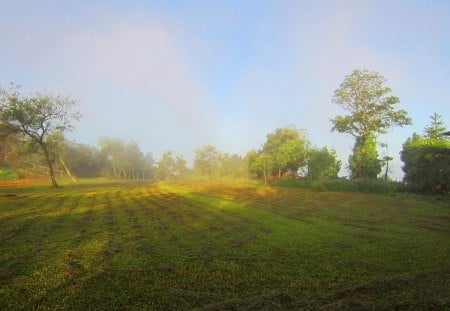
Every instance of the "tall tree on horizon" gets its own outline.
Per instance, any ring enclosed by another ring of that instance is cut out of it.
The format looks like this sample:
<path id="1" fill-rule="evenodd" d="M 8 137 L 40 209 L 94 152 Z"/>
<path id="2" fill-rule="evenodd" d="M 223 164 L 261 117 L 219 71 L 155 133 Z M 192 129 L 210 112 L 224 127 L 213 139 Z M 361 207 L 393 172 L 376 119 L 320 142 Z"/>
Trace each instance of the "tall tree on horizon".
<path id="1" fill-rule="evenodd" d="M 352 135 L 356 139 L 353 152 L 349 159 L 352 178 L 376 178 L 381 171 L 381 165 L 376 147 L 377 135 L 386 134 L 388 130 L 395 126 L 403 126 L 411 124 L 411 120 L 408 116 L 406 110 L 395 110 L 393 106 L 401 102 L 399 98 L 390 94 L 392 90 L 385 85 L 386 79 L 377 72 L 372 71 L 355 69 L 351 74 L 346 76 L 343 82 L 333 95 L 332 102 L 347 111 L 347 115 L 340 115 L 331 120 L 333 126 L 331 130 Z"/>

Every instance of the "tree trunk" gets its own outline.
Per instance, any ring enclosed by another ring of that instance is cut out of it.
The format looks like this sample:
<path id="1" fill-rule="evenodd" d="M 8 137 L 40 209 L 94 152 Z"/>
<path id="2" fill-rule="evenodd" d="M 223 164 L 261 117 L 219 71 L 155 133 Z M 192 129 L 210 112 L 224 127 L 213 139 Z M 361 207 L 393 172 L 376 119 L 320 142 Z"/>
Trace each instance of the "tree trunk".
<path id="1" fill-rule="evenodd" d="M 65 171 L 68 176 L 72 181 L 77 182 L 77 179 L 73 176 L 68 168 L 62 158 L 60 158 L 60 161 Z"/>
<path id="2" fill-rule="evenodd" d="M 44 153 L 48 167 L 49 171 L 49 174 L 52 182 L 52 186 L 54 187 L 58 187 L 58 185 L 55 176 L 53 166 L 50 159 L 50 156 L 46 147 L 44 143 L 40 143 L 40 145 Z"/>
<path id="3" fill-rule="evenodd" d="M 386 163 L 385 178 L 386 183 L 388 180 L 389 163 L 389 160 L 387 160 Z"/>

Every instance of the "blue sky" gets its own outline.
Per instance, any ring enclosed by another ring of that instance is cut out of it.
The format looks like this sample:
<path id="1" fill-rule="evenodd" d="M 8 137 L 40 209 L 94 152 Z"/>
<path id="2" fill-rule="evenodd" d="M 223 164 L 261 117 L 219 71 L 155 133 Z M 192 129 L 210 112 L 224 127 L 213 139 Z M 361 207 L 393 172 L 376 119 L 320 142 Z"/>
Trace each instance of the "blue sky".
<path id="1" fill-rule="evenodd" d="M 413 120 L 413 126 L 395 129 L 378 140 L 389 143 L 394 162 L 392 177 L 401 178 L 402 172 L 398 154 L 404 141 L 414 132 L 421 132 L 435 111 L 450 125 L 450 1 L 348 1 L 38 1 L 0 1 L 0 85 L 4 87 L 13 82 L 20 84 L 25 92 L 46 90 L 76 98 L 83 116 L 70 137 L 78 142 L 95 145 L 100 135 L 137 141 L 143 151 L 152 152 L 157 159 L 165 149 L 192 159 L 195 149 L 205 144 L 212 144 L 226 152 L 243 154 L 264 144 L 266 134 L 289 124 L 306 129 L 313 145 L 335 148 L 345 167 L 353 143 L 352 136 L 330 132 L 330 119 L 344 111 L 331 103 L 333 92 L 354 68 L 378 71 L 388 80 L 387 84 L 402 101 L 398 107 L 408 111 Z"/>

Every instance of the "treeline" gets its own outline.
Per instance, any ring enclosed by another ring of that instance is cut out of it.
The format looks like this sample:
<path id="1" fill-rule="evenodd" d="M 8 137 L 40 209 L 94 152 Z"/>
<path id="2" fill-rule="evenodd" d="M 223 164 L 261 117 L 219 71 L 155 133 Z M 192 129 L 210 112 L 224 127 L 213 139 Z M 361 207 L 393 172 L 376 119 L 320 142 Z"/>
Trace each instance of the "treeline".
<path id="1" fill-rule="evenodd" d="M 260 178 L 267 181 L 289 176 L 294 177 L 305 177 L 314 179 L 331 178 L 337 178 L 340 168 L 340 163 L 335 152 L 325 148 L 314 148 L 306 137 L 305 131 L 301 131 L 291 126 L 278 129 L 267 135 L 267 140 L 260 150 L 252 150 L 244 156 L 222 152 L 212 145 L 205 145 L 195 150 L 195 155 L 191 167 L 182 155 L 175 155 L 170 151 L 164 152 L 159 160 L 155 160 L 151 153 L 145 153 L 141 151 L 137 143 L 114 138 L 102 137 L 98 140 L 98 147 L 69 141 L 62 136 L 58 137 L 58 144 L 49 147 L 50 158 L 55 171 L 66 174 L 74 178 L 81 177 L 105 177 L 124 180 L 145 179 L 169 179 L 202 178 L 210 179 L 225 178 Z M 19 139 L 20 135 L 1 140 L 1 163 L 4 168 L 8 166 L 19 168 L 25 163 L 34 163 L 36 167 L 45 167 L 45 157 L 35 148 L 28 150 L 24 147 L 23 137 Z"/>
<path id="2" fill-rule="evenodd" d="M 335 151 L 324 147 L 315 147 L 308 139 L 305 131 L 291 126 L 277 129 L 266 136 L 266 140 L 260 149 L 251 150 L 244 156 L 223 152 L 210 144 L 197 149 L 191 167 L 181 155 L 175 155 L 169 151 L 164 152 L 159 160 L 155 160 L 151 154 L 142 152 L 136 143 L 113 138 L 100 137 L 98 146 L 90 146 L 65 140 L 65 133 L 73 129 L 72 121 L 79 118 L 79 113 L 73 110 L 77 103 L 69 98 L 38 93 L 24 96 L 14 84 L 10 89 L 0 89 L 0 178 L 10 178 L 25 170 L 50 176 L 54 187 L 58 186 L 55 176 L 65 174 L 71 178 L 103 176 L 122 180 L 141 179 L 225 178 L 256 178 L 267 182 L 288 177 L 292 180 L 320 181 L 320 185 L 331 184 L 335 189 L 340 187 L 338 176 L 341 166 Z M 385 134 L 392 128 L 410 125 L 412 121 L 405 109 L 396 110 L 394 106 L 400 102 L 398 97 L 391 95 L 391 89 L 383 84 L 387 81 L 377 72 L 356 69 L 346 77 L 334 94 L 332 102 L 342 108 L 347 114 L 337 116 L 331 120 L 331 131 L 352 135 L 355 140 L 353 151 L 348 160 L 349 180 L 360 186 L 371 185 L 380 186 L 379 181 L 388 182 L 389 165 L 393 158 L 388 153 L 388 143 L 379 144 L 377 140 L 380 135 Z M 441 116 L 435 113 L 422 135 L 414 134 L 404 143 L 401 157 L 404 162 L 404 185 L 409 189 L 417 191 L 446 191 L 450 184 L 450 148 L 449 133 Z M 380 146 L 386 149 L 386 154 L 381 159 L 377 150 Z"/>

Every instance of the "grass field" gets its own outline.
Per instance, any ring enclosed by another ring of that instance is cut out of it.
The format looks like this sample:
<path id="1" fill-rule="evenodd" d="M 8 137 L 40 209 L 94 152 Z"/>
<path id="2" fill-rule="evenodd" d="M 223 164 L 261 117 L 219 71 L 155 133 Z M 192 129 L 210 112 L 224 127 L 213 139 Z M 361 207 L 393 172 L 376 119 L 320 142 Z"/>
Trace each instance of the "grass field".
<path id="1" fill-rule="evenodd" d="M 172 310 L 202 308 L 207 310 L 350 309 L 450 309 L 450 204 L 448 198 L 405 194 L 391 195 L 376 195 L 330 192 L 316 192 L 305 189 L 270 187 L 247 183 L 203 183 L 197 182 L 151 183 L 137 182 L 121 183 L 86 181 L 54 190 L 44 185 L 7 187 L 0 188 L 0 310 L 75 309 Z"/>

